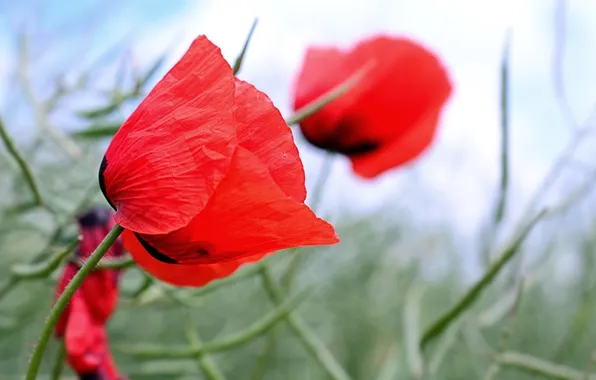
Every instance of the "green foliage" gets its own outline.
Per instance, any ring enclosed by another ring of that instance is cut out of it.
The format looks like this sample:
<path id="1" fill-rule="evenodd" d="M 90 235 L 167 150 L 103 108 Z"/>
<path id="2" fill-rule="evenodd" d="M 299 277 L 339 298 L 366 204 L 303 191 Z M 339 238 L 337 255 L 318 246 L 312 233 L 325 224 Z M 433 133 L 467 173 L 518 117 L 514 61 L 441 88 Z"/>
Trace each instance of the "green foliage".
<path id="1" fill-rule="evenodd" d="M 505 222 L 506 201 L 511 194 L 508 178 L 508 122 L 504 116 L 499 194 L 487 244 L 474 236 L 462 241 L 447 224 L 438 229 L 419 225 L 405 215 L 398 204 L 367 215 L 351 215 L 340 209 L 334 217 L 342 243 L 334 247 L 300 249 L 278 253 L 265 262 L 242 267 L 235 275 L 199 289 L 176 289 L 149 278 L 128 259 L 99 265 L 125 269 L 120 304 L 109 325 L 110 342 L 120 370 L 133 379 L 240 379 L 263 380 L 373 379 L 384 380 L 409 379 L 449 380 L 464 379 L 596 379 L 594 352 L 596 305 L 596 240 L 591 219 L 587 230 L 572 217 L 578 213 L 577 197 L 549 211 L 545 219 L 538 220 L 536 207 L 529 207 L 521 223 L 501 248 L 495 244 Z M 113 135 L 121 125 L 105 119 L 118 112 L 124 103 L 142 99 L 148 81 L 164 63 L 165 54 L 133 81 L 133 89 L 114 88 L 106 105 L 77 112 L 86 124 L 68 136 L 55 132 L 50 118 L 65 94 L 86 90 L 83 80 L 70 90 L 62 87 L 45 103 L 29 92 L 42 131 L 32 141 L 16 142 L 6 137 L 10 128 L 1 128 L 8 150 L 0 155 L 0 291 L 0 380 L 22 379 L 54 298 L 58 268 L 77 242 L 73 213 L 103 200 L 96 185 L 96 171 L 102 152 L 102 140 Z M 464 272 L 459 247 L 484 246 L 494 260 L 471 279 Z M 53 340 L 42 361 L 39 379 L 54 379 L 61 370 L 64 378 L 74 378 L 67 368 L 62 369 L 63 347 Z M 288 121 L 292 124 L 347 90 L 369 68 L 365 68 Z M 570 282 L 558 278 L 562 256 L 572 257 L 580 263 Z M 506 113 L 507 60 L 503 60 L 503 106 Z M 532 265 L 520 266 L 520 257 L 532 253 Z M 31 91 L 25 70 L 20 70 L 24 84 Z M 234 67 L 239 71 L 245 49 Z M 428 276 L 428 268 L 441 268 Z M 54 145 L 46 144 L 47 133 Z"/>

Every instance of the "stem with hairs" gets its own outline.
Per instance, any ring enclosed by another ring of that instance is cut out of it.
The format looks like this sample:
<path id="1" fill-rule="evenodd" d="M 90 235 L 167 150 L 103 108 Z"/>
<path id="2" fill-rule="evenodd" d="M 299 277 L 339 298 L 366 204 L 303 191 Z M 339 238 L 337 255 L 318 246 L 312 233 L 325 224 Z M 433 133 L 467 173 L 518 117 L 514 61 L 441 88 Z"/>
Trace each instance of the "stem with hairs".
<path id="1" fill-rule="evenodd" d="M 49 315 L 44 325 L 37 344 L 33 352 L 26 375 L 25 380 L 36 380 L 46 347 L 50 339 L 52 333 L 62 313 L 77 290 L 82 284 L 84 280 L 91 272 L 97 264 L 106 253 L 123 231 L 123 228 L 119 225 L 115 225 L 72 279 L 66 287 L 50 311 Z"/>

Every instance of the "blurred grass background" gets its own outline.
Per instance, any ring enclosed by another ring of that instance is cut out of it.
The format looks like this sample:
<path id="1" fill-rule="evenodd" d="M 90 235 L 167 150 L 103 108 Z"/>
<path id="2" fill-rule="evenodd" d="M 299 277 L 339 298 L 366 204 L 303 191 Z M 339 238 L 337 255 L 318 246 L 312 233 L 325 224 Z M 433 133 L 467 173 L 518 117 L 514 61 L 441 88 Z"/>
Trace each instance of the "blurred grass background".
<path id="1" fill-rule="evenodd" d="M 491 211 L 470 234 L 464 234 L 445 218 L 433 221 L 415 214 L 422 209 L 431 214 L 446 212 L 432 202 L 441 193 L 413 181 L 397 202 L 363 210 L 328 206 L 337 196 L 338 188 L 322 189 L 320 215 L 333 221 L 343 242 L 333 247 L 297 250 L 304 262 L 289 293 L 295 294 L 306 288 L 312 291 L 296 310 L 353 379 L 596 379 L 596 332 L 592 322 L 596 317 L 596 274 L 593 191 L 594 173 L 589 163 L 569 159 L 582 142 L 592 138 L 590 120 L 572 133 L 572 141 L 545 179 L 549 187 L 564 188 L 551 213 L 533 229 L 513 259 L 480 296 L 478 301 L 422 352 L 417 347 L 423 331 L 461 299 L 518 231 L 518 220 L 494 220 L 495 196 L 485 197 Z M 38 60 L 57 60 L 64 50 L 48 48 L 49 38 L 26 28 L 15 28 L 10 36 L 17 64 L 7 77 L 9 90 L 2 108 L 6 126 L 32 170 L 45 202 L 53 213 L 32 203 L 32 196 L 17 165 L 4 148 L 0 150 L 0 380 L 21 379 L 52 299 L 57 270 L 50 277 L 15 281 L 21 263 L 42 262 L 65 248 L 77 234 L 71 215 L 83 207 L 104 202 L 96 184 L 97 167 L 109 136 L 166 68 L 169 50 L 139 66 L 120 45 L 83 64 L 59 65 L 61 70 L 30 70 Z M 135 268 L 128 268 L 123 280 L 121 305 L 109 325 L 112 348 L 120 369 L 132 379 L 190 379 L 205 378 L 195 359 L 142 358 L 132 352 L 135 347 L 189 347 L 188 326 L 196 330 L 204 342 L 213 342 L 241 331 L 275 310 L 257 273 L 247 266 L 236 275 L 243 279 L 204 295 L 182 292 L 184 307 L 157 283 L 145 288 L 145 276 Z M 228 379 L 304 380 L 329 378 L 282 319 L 264 334 L 232 349 L 208 355 Z M 272 274 L 281 284 L 296 252 L 281 252 L 271 259 Z M 40 379 L 49 379 L 60 347 L 53 342 L 45 357 Z M 320 173 L 308 166 L 310 202 Z M 465 195 L 450 194 L 455 209 L 467 202 Z M 538 199 L 528 214 L 518 209 L 509 212 L 523 216 L 536 212 L 544 199 Z M 582 172 L 582 181 L 569 180 L 565 172 Z M 69 34 L 67 26 L 51 37 L 56 40 Z M 470 275 L 469 261 L 478 263 Z M 64 378 L 74 378 L 66 368 Z M 496 166 L 495 176 L 504 168 Z M 11 5 L 0 3 L 8 11 Z"/>

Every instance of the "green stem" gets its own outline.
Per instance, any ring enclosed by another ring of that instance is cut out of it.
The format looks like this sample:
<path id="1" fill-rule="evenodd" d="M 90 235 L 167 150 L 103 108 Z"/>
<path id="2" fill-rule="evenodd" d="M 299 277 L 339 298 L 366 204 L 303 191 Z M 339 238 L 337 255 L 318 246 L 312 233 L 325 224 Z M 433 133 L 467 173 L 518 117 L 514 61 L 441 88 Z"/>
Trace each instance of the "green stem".
<path id="1" fill-rule="evenodd" d="M 131 355 L 140 360 L 155 359 L 178 359 L 195 357 L 200 354 L 219 352 L 228 350 L 247 343 L 257 337 L 265 333 L 275 326 L 277 323 L 287 317 L 287 315 L 305 299 L 309 292 L 303 291 L 281 304 L 277 309 L 254 323 L 242 331 L 225 338 L 222 338 L 214 342 L 209 342 L 194 348 L 142 346 L 138 345 L 132 346 L 121 346 L 120 350 L 125 353 Z"/>
<path id="2" fill-rule="evenodd" d="M 302 342 L 305 347 L 313 357 L 327 373 L 332 380 L 350 380 L 350 376 L 346 372 L 315 334 L 310 330 L 300 317 L 292 313 L 288 313 L 286 320 L 290 328 L 294 333 Z M 279 304 L 283 303 L 283 295 L 282 290 L 273 278 L 267 266 L 262 264 L 261 271 L 264 286 L 269 296 L 274 303 Z"/>
<path id="3" fill-rule="evenodd" d="M 233 75 L 237 75 L 241 68 L 243 61 L 245 55 L 247 51 L 249 43 L 251 39 L 255 29 L 258 22 L 258 18 L 255 18 L 247 36 L 247 37 L 243 46 L 243 48 L 240 54 L 237 58 L 234 64 L 233 69 Z"/>
<path id="4" fill-rule="evenodd" d="M 202 352 L 195 355 L 198 365 L 207 380 L 225 380 L 225 377 L 219 369 L 211 357 L 207 354 Z M 195 350 L 202 346 L 202 342 L 197 332 L 193 327 L 191 323 L 191 319 L 189 314 L 189 322 L 186 330 L 186 334 L 192 349 Z"/>
<path id="5" fill-rule="evenodd" d="M 457 303 L 434 322 L 424 333 L 420 343 L 421 349 L 424 349 L 428 344 L 439 336 L 455 321 L 466 311 L 471 307 L 485 289 L 491 284 L 493 280 L 513 257 L 518 250 L 525 238 L 540 219 L 547 212 L 543 211 L 530 221 L 514 240 L 504 249 L 497 259 L 488 269 L 485 273 L 466 293 Z"/>
<path id="6" fill-rule="evenodd" d="M 117 259 L 111 259 L 98 264 L 96 269 L 107 269 L 111 270 L 124 269 L 135 266 L 135 263 L 133 259 L 129 257 L 125 258 Z"/>
<path id="7" fill-rule="evenodd" d="M 494 223 L 496 227 L 502 220 L 505 213 L 507 201 L 507 196 L 509 185 L 509 56 L 510 34 L 508 34 L 506 39 L 502 57 L 501 72 L 501 92 L 500 96 L 501 106 L 501 140 L 500 173 L 500 180 L 499 195 L 494 217 Z"/>
<path id="8" fill-rule="evenodd" d="M 289 126 L 300 123 L 304 119 L 312 115 L 334 100 L 343 95 L 362 79 L 375 65 L 375 61 L 369 61 L 352 75 L 338 85 L 314 100 L 298 110 L 293 116 L 286 120 L 286 122 Z"/>
<path id="9" fill-rule="evenodd" d="M 75 142 L 62 132 L 51 124 L 46 110 L 43 104 L 39 102 L 34 91 L 27 71 L 28 61 L 28 49 L 26 36 L 23 34 L 20 39 L 19 52 L 18 77 L 25 94 L 29 102 L 33 109 L 38 126 L 62 149 L 71 157 L 76 160 L 82 158 L 82 152 Z"/>
<path id="10" fill-rule="evenodd" d="M 504 352 L 498 356 L 497 360 L 501 365 L 517 369 L 529 373 L 542 375 L 542 376 L 553 379 L 566 380 L 596 380 L 596 374 L 587 374 L 574 368 L 568 367 L 564 365 L 556 364 L 539 358 L 524 354 L 510 351 L 511 352 Z"/>
<path id="11" fill-rule="evenodd" d="M 11 138 L 7 132 L 4 124 L 1 118 L 0 120 L 0 135 L 7 149 L 10 154 L 15 160 L 20 168 L 27 183 L 34 197 L 35 203 L 39 206 L 43 207 L 44 203 L 41 194 L 34 178 L 31 171 L 22 155 L 18 151 L 15 146 Z"/>
<path id="12" fill-rule="evenodd" d="M 103 240 L 68 284 L 59 298 L 51 309 L 31 358 L 25 380 L 35 380 L 37 376 L 43 357 L 45 350 L 51 336 L 53 330 L 60 316 L 72 297 L 76 291 L 82 284 L 84 280 L 90 273 L 123 231 L 121 226 L 115 225 Z"/>
<path id="13" fill-rule="evenodd" d="M 61 341 L 60 344 L 58 353 L 56 357 L 52 371 L 51 380 L 60 380 L 62 371 L 63 371 L 65 361 L 66 357 L 66 349 L 64 341 Z"/>
<path id="14" fill-rule="evenodd" d="M 12 267 L 11 271 L 11 275 L 16 278 L 29 280 L 34 279 L 46 278 L 59 268 L 60 264 L 69 256 L 79 243 L 78 238 L 68 245 L 66 249 L 56 255 L 52 256 L 48 261 L 31 264 L 17 264 Z"/>

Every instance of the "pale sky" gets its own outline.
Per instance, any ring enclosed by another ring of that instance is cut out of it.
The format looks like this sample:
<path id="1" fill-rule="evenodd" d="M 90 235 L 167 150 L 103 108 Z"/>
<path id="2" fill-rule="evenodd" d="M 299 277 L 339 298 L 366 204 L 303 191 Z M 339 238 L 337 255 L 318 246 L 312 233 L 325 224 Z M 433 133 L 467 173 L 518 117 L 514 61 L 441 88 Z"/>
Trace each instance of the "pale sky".
<path id="1" fill-rule="evenodd" d="M 499 67 L 506 30 L 512 27 L 511 106 L 512 218 L 545 174 L 555 156 L 565 145 L 571 133 L 556 100 L 553 84 L 554 19 L 557 0 L 480 1 L 476 0 L 334 0 L 244 1 L 240 0 L 192 1 L 173 3 L 132 1 L 129 5 L 89 0 L 85 2 L 112 9 L 101 32 L 92 32 L 99 22 L 92 19 L 82 35 L 55 35 L 54 38 L 76 41 L 78 48 L 109 46 L 131 30 L 129 43 L 136 61 L 145 67 L 157 57 L 177 38 L 179 42 L 163 71 L 169 68 L 198 34 L 205 34 L 222 49 L 224 56 L 232 63 L 240 50 L 254 17 L 259 16 L 259 23 L 250 45 L 240 76 L 268 94 L 284 115 L 290 115 L 291 83 L 307 46 L 311 44 L 336 44 L 347 48 L 361 38 L 381 32 L 412 37 L 436 52 L 444 61 L 452 76 L 455 90 L 441 121 L 440 132 L 432 149 L 412 166 L 395 170 L 373 181 L 360 180 L 351 174 L 348 163 L 341 158 L 335 163 L 332 182 L 325 194 L 326 213 L 333 220 L 333 209 L 340 207 L 367 210 L 383 206 L 409 211 L 409 216 L 423 221 L 444 223 L 456 228 L 466 239 L 477 235 L 479 225 L 492 207 L 498 173 L 499 121 Z M 596 98 L 596 44 L 596 3 L 591 0 L 569 0 L 564 73 L 565 91 L 578 122 L 586 119 Z M 321 153 L 298 140 L 311 188 L 317 176 Z M 8 59 L 0 61 L 0 73 L 4 78 L 14 65 L 14 47 L 7 30 L 0 28 L 0 52 Z M 53 7 L 42 1 L 30 1 L 29 6 L 11 13 L 21 17 L 9 24 L 14 28 L 20 26 L 32 4 L 45 4 L 46 11 L 58 15 L 73 11 L 69 1 L 57 2 Z M 59 16 L 48 16 L 38 9 L 37 16 L 48 19 Z M 12 98 L 3 85 L 4 100 Z M 5 0 L 0 0 L 0 6 L 11 7 Z M 72 50 L 68 41 L 62 46 Z M 36 23 L 24 23 L 35 29 Z"/>

